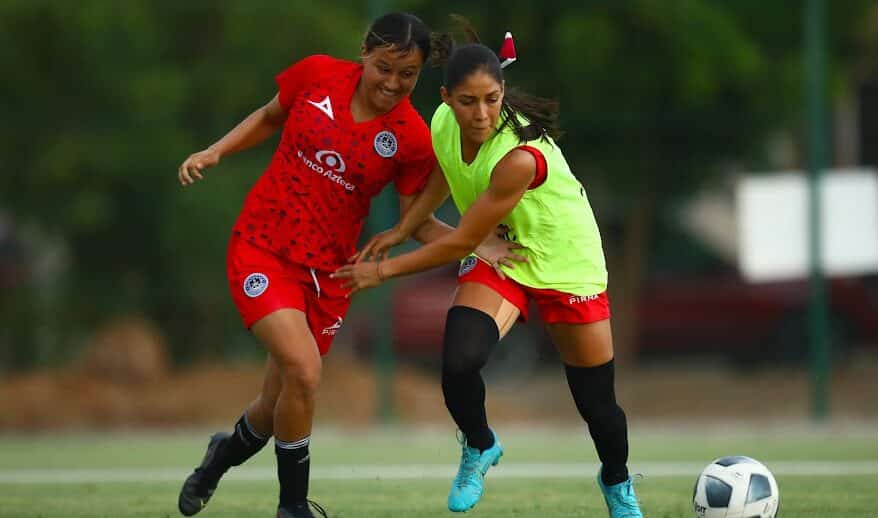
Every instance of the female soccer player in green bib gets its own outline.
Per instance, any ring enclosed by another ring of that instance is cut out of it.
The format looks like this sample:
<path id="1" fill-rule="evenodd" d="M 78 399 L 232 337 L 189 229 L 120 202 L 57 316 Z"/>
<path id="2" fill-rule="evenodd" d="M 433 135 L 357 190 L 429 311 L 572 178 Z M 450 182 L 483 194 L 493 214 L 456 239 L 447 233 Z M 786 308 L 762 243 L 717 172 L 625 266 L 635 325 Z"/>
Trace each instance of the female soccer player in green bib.
<path id="1" fill-rule="evenodd" d="M 463 434 L 461 463 L 447 500 L 451 511 L 467 511 L 481 499 L 486 470 L 499 462 L 504 450 L 495 433 L 488 427 L 485 409 L 485 387 L 480 372 L 496 344 L 518 319 L 526 320 L 529 300 L 534 300 L 564 363 L 569 387 L 581 416 L 586 421 L 602 464 L 597 479 L 612 517 L 642 517 L 627 468 L 628 449 L 626 416 L 615 400 L 613 350 L 606 289 L 607 275 L 599 232 L 584 189 L 572 173 L 553 137 L 558 136 L 556 103 L 507 91 L 499 58 L 482 44 L 466 44 L 454 50 L 447 64 L 441 104 L 432 118 L 431 133 L 438 164 L 422 193 L 397 226 L 373 238 L 359 254 L 359 262 L 339 269 L 334 276 L 347 279 L 352 292 L 377 285 L 388 278 L 405 275 L 461 260 L 458 291 L 448 313 L 443 346 L 442 386 L 447 408 Z M 461 215 L 459 226 L 413 252 L 387 259 L 387 249 L 405 240 L 450 194 Z M 518 244 L 526 262 L 490 264 L 472 253 L 478 244 L 498 227 L 505 238 Z M 378 261 L 361 261 L 374 256 Z"/>

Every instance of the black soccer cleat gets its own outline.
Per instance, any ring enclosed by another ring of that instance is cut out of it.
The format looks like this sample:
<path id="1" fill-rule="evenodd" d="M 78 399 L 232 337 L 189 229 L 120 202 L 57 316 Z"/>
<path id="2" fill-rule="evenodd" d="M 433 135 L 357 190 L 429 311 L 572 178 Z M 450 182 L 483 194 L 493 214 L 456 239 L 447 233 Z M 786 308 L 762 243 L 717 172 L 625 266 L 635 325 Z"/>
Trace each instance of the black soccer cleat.
<path id="1" fill-rule="evenodd" d="M 296 504 L 291 507 L 278 507 L 277 518 L 317 518 L 315 514 L 312 512 L 312 508 L 323 518 L 328 518 L 325 510 L 318 504 L 310 500 Z"/>
<path id="2" fill-rule="evenodd" d="M 185 516 L 191 516 L 201 511 L 207 504 L 214 492 L 219 482 L 219 477 L 207 473 L 206 467 L 215 460 L 217 452 L 231 437 L 228 433 L 220 432 L 211 436 L 205 455 L 200 465 L 186 479 L 181 489 L 178 500 L 179 511 Z"/>

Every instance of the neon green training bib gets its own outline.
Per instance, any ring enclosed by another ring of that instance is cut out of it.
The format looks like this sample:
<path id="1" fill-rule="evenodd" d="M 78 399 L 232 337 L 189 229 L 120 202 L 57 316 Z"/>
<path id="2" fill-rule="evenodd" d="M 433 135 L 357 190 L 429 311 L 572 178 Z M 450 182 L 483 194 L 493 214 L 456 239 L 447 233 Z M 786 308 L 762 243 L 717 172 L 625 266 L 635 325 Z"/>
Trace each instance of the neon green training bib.
<path id="1" fill-rule="evenodd" d="M 432 119 L 431 128 L 434 150 L 449 186 L 452 199 L 462 215 L 488 187 L 495 165 L 510 151 L 522 145 L 530 146 L 540 150 L 547 161 L 547 178 L 542 185 L 527 191 L 512 211 L 501 223 L 509 228 L 506 238 L 523 246 L 522 255 L 528 256 L 528 262 L 515 264 L 514 270 L 501 266 L 506 275 L 520 284 L 535 288 L 550 289 L 581 296 L 593 295 L 605 291 L 607 286 L 607 273 L 599 231 L 584 189 L 572 173 L 558 146 L 547 136 L 548 142 L 539 139 L 522 143 L 509 125 L 484 143 L 472 163 L 467 165 L 462 159 L 461 150 L 460 128 L 450 107 L 443 102 L 437 109 Z M 522 118 L 522 125 L 528 122 Z"/>

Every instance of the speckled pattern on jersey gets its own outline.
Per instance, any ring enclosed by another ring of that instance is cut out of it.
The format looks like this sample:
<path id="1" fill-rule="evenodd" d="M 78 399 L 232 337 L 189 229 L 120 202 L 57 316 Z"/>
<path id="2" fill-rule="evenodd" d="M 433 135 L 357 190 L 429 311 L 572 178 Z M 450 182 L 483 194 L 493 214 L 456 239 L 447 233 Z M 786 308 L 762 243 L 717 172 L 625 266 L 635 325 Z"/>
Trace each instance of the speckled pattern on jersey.
<path id="1" fill-rule="evenodd" d="M 324 271 L 333 271 L 355 252 L 357 241 L 373 198 L 392 180 L 399 194 L 410 195 L 420 191 L 435 162 L 428 128 L 407 97 L 386 115 L 356 124 L 350 114 L 350 100 L 362 74 L 362 65 L 321 55 L 315 55 L 301 60 L 277 76 L 280 103 L 288 110 L 288 117 L 277 149 L 267 169 L 251 190 L 233 230 L 234 234 L 289 261 Z"/>

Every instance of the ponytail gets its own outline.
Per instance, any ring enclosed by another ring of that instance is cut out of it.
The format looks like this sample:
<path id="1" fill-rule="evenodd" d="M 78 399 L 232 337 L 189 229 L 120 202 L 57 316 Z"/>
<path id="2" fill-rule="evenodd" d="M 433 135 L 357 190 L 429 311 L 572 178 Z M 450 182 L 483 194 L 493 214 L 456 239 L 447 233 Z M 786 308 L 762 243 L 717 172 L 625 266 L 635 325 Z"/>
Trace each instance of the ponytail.
<path id="1" fill-rule="evenodd" d="M 559 105 L 557 100 L 534 96 L 507 86 L 504 93 L 501 110 L 503 121 L 498 131 L 510 126 L 521 142 L 550 138 L 557 139 L 562 136 L 558 120 L 559 116 Z M 457 47 L 449 35 L 444 35 L 447 39 L 443 47 L 447 52 L 444 61 L 433 61 L 446 64 L 444 88 L 451 91 L 467 77 L 478 70 L 482 70 L 489 74 L 500 84 L 504 84 L 504 73 L 496 53 L 481 43 L 477 33 L 470 22 L 462 16 L 451 15 L 466 34 L 469 43 Z M 519 115 L 528 121 L 528 125 L 522 125 Z"/>

